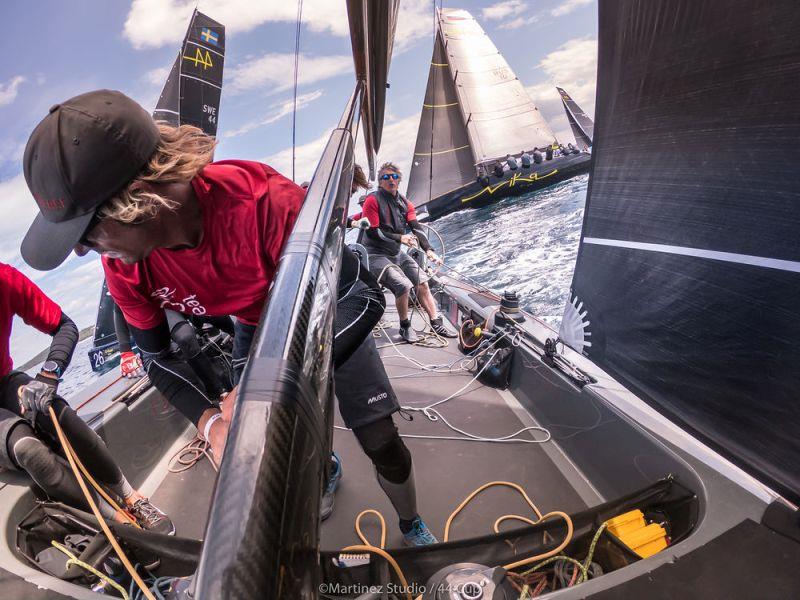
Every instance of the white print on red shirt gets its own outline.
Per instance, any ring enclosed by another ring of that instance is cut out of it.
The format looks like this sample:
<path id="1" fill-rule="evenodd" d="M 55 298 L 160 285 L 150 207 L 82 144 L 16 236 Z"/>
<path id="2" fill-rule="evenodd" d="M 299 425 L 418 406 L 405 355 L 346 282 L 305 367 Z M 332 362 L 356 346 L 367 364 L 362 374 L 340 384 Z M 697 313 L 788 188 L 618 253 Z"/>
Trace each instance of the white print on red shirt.
<path id="1" fill-rule="evenodd" d="M 207 311 L 196 298 L 196 294 L 189 295 L 179 301 L 173 298 L 176 291 L 166 286 L 153 291 L 151 296 L 161 300 L 160 307 L 182 313 L 186 313 L 190 312 L 194 315 L 198 316 L 205 315 Z"/>

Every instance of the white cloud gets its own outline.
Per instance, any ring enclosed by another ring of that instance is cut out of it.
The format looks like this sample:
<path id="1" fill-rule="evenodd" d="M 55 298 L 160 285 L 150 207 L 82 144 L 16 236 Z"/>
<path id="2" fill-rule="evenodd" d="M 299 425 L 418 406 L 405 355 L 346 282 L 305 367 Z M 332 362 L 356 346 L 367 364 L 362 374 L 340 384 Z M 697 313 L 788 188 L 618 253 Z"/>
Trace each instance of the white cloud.
<path id="1" fill-rule="evenodd" d="M 138 49 L 179 43 L 183 38 L 188 21 L 195 6 L 201 11 L 225 25 L 227 34 L 251 30 L 267 22 L 296 23 L 296 3 L 285 0 L 180 0 L 133 0 L 124 25 L 123 35 Z M 344 3 L 327 0 L 305 0 L 303 8 L 303 24 L 309 30 L 316 33 L 326 33 L 343 37 L 349 34 L 348 16 Z M 399 51 L 430 31 L 430 20 L 419 19 L 430 14 L 430 0 L 404 0 L 401 4 L 395 42 Z"/>
<path id="2" fill-rule="evenodd" d="M 0 262 L 12 262 L 19 254 L 19 247 L 26 231 L 38 212 L 38 208 L 29 191 L 22 172 L 14 177 L 0 182 Z"/>
<path id="3" fill-rule="evenodd" d="M 7 162 L 13 162 L 18 163 L 22 160 L 27 142 L 27 139 L 22 141 L 7 139 L 0 142 L 0 163 Z"/>
<path id="4" fill-rule="evenodd" d="M 563 87 L 590 117 L 594 113 L 597 61 L 597 39 L 574 39 L 567 42 L 543 58 L 537 66 L 547 74 L 547 81 L 526 87 L 528 92 L 541 111 L 545 114 L 560 140 L 572 141 L 572 134 L 564 135 L 569 129 L 559 95 L 554 86 Z"/>
<path id="5" fill-rule="evenodd" d="M 262 56 L 236 66 L 230 71 L 226 90 L 234 94 L 253 89 L 269 87 L 271 92 L 284 91 L 293 87 L 294 54 L 269 53 Z M 350 55 L 315 56 L 301 55 L 298 76 L 298 85 L 310 84 L 345 73 L 353 71 L 353 61 Z"/>
<path id="6" fill-rule="evenodd" d="M 407 181 L 421 113 L 417 113 L 394 121 L 390 116 L 383 130 L 381 148 L 376 162 L 378 166 L 385 161 L 395 162 L 401 169 L 404 175 L 404 182 Z M 332 131 L 328 129 L 316 139 L 296 147 L 296 172 L 295 181 L 300 182 L 310 180 L 315 170 Z M 290 147 L 261 159 L 261 160 L 287 176 L 291 176 L 292 151 Z M 356 161 L 363 166 L 366 172 L 367 165 L 363 145 L 358 141 L 356 152 Z"/>
<path id="7" fill-rule="evenodd" d="M 19 86 L 27 79 L 22 76 L 14 76 L 6 83 L 0 83 L 0 107 L 10 104 L 16 99 Z"/>
<path id="8" fill-rule="evenodd" d="M 169 74 L 171 67 L 160 67 L 152 69 L 145 73 L 143 77 L 145 81 L 153 85 L 163 85 L 166 79 Z"/>
<path id="9" fill-rule="evenodd" d="M 498 27 L 501 29 L 517 29 L 526 26 L 534 24 L 540 20 L 537 14 L 529 17 L 518 17 L 512 20 L 505 22 Z"/>
<path id="10" fill-rule="evenodd" d="M 237 129 L 225 133 L 222 137 L 227 138 L 235 137 L 249 132 L 259 127 L 273 123 L 292 113 L 294 106 L 293 99 L 288 100 L 274 104 L 270 107 L 272 110 L 266 117 L 247 123 Z M 312 103 L 323 95 L 322 90 L 316 90 L 312 92 L 298 95 L 297 100 L 297 109 L 298 111 Z"/>
<path id="11" fill-rule="evenodd" d="M 568 14 L 580 7 L 586 5 L 593 3 L 596 0 L 565 0 L 558 6 L 550 11 L 550 15 L 554 17 L 560 17 Z"/>
<path id="12" fill-rule="evenodd" d="M 483 19 L 492 20 L 499 20 L 523 10 L 527 9 L 527 3 L 521 0 L 506 0 L 481 9 L 481 15 Z"/>

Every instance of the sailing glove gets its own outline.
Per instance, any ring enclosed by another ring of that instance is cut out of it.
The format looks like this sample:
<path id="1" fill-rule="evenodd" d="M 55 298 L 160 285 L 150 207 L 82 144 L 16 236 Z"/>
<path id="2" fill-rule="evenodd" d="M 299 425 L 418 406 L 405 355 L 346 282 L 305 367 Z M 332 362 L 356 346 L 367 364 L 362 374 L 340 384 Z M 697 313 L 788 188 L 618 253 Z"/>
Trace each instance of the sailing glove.
<path id="1" fill-rule="evenodd" d="M 18 389 L 18 394 L 22 416 L 34 426 L 37 416 L 40 413 L 47 415 L 48 409 L 51 406 L 56 393 L 58 380 L 53 379 L 42 376 L 36 376 L 38 377 Z"/>
<path id="2" fill-rule="evenodd" d="M 141 359 L 139 355 L 130 351 L 120 353 L 121 358 L 120 365 L 122 377 L 131 378 L 138 378 L 144 376 L 143 367 Z"/>

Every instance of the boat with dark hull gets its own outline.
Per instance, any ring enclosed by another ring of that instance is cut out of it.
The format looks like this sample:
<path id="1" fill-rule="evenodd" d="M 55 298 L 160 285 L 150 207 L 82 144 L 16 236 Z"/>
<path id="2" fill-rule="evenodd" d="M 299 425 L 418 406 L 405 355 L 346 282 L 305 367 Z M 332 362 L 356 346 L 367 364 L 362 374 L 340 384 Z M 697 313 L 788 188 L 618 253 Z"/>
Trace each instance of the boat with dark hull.
<path id="1" fill-rule="evenodd" d="M 339 425 L 331 376 L 335 280 L 339 271 L 358 126 L 371 129 L 366 150 L 374 155 L 384 112 L 373 83 L 386 80 L 397 2 L 348 0 L 358 83 L 322 154 L 296 226 L 283 254 L 242 383 L 219 476 L 205 460 L 178 474 L 168 470 L 169 457 L 195 434 L 188 422 L 152 388 L 134 395 L 110 374 L 81 395 L 87 420 L 99 431 L 133 483 L 170 514 L 178 528 L 175 538 L 116 526 L 115 531 L 132 553 L 147 548 L 163 557 L 158 575 L 192 575 L 192 599 L 321 598 L 453 600 L 452 589 L 462 598 L 525 599 L 555 591 L 559 598 L 800 598 L 800 520 L 800 426 L 796 303 L 800 280 L 800 172 L 796 169 L 800 118 L 794 109 L 800 88 L 800 24 L 792 2 L 601 0 L 596 141 L 583 232 L 570 300 L 559 332 L 517 306 L 511 293 L 500 295 L 444 268 L 430 280 L 442 313 L 461 333 L 460 344 L 396 345 L 397 315 L 390 308 L 377 332 L 382 359 L 412 420 L 396 420 L 414 459 L 420 510 L 443 544 L 404 549 L 393 526 L 382 544 L 379 525 L 361 523 L 369 548 L 342 550 L 360 541 L 353 524 L 364 509 L 393 515 L 352 432 Z M 98 536 L 92 517 L 48 503 L 40 504 L 29 479 L 3 472 L 0 487 L 0 591 L 3 597 L 87 599 L 119 593 L 92 580 L 61 579 L 22 555 L 22 548 L 43 547 L 78 526 L 86 539 Z M 332 518 L 320 524 L 320 495 L 331 443 L 343 457 L 344 473 Z M 528 496 L 501 485 L 485 491 L 457 517 L 451 513 L 476 490 L 497 481 L 516 483 Z M 767 153 L 773 158 L 768 172 L 757 169 Z M 47 527 L 37 527 L 30 515 L 43 513 Z M 366 69 L 365 54 L 384 57 Z"/>
<path id="2" fill-rule="evenodd" d="M 222 86 L 225 50 L 225 27 L 195 9 L 191 17 L 182 45 L 172 66 L 153 113 L 153 118 L 174 126 L 193 125 L 203 130 L 207 135 L 216 136 L 218 125 Z M 118 345 L 114 323 L 115 307 L 104 280 L 98 306 L 93 346 L 88 352 L 92 371 L 103 372 L 118 364 Z"/>
<path id="3" fill-rule="evenodd" d="M 569 123 L 577 144 L 579 148 L 584 149 L 591 148 L 594 131 L 594 124 L 592 120 L 571 97 L 563 88 L 555 87 L 559 94 Z"/>
<path id="4" fill-rule="evenodd" d="M 459 209 L 490 205 L 503 197 L 518 195 L 546 187 L 588 171 L 591 158 L 587 153 L 545 153 L 546 148 L 559 145 L 556 137 L 525 89 L 497 48 L 469 12 L 459 9 L 443 9 L 437 12 L 437 30 L 406 196 L 414 203 L 421 219 L 434 219 Z M 543 160 L 523 169 L 519 158 L 523 152 L 533 153 L 536 148 L 542 152 Z M 513 170 L 505 163 L 508 154 L 516 157 L 519 167 Z M 494 172 L 498 164 L 502 170 Z"/>

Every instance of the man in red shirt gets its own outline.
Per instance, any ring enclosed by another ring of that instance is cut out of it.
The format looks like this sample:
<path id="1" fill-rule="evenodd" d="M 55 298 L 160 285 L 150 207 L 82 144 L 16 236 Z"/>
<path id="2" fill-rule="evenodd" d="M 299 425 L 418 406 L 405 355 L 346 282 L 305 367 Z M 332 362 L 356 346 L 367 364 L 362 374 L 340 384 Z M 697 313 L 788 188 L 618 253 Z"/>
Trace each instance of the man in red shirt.
<path id="1" fill-rule="evenodd" d="M 233 361 L 237 376 L 242 372 L 281 254 L 302 205 L 305 191 L 265 164 L 234 160 L 210 163 L 215 142 L 196 127 L 157 125 L 139 105 L 118 92 L 102 90 L 81 95 L 53 108 L 32 134 L 24 154 L 25 178 L 41 211 L 22 244 L 23 258 L 37 269 L 52 269 L 62 262 L 73 247 L 79 255 L 93 249 L 102 254 L 108 287 L 130 327 L 149 376 L 159 391 L 198 427 L 218 458 L 222 457 L 229 421 L 187 363 L 171 353 L 164 309 L 190 315 L 235 316 Z M 409 454 L 398 434 L 386 426 L 364 443 L 357 430 L 372 429 L 399 408 L 393 393 L 380 393 L 374 398 L 356 381 L 338 387 L 339 406 L 347 424 L 349 415 L 370 418 L 350 424 L 374 464 L 390 481 L 405 473 L 406 480 L 396 482 L 408 498 L 413 487 Z M 384 299 L 376 282 L 350 251 L 343 255 L 335 328 L 334 366 L 337 370 L 361 349 L 384 310 Z M 436 541 L 415 512 L 406 512 L 409 544 Z M 329 485 L 322 505 L 332 509 L 333 485 Z M 377 360 L 377 352 L 363 352 L 364 361 Z M 359 377 L 374 371 L 367 362 Z M 332 472 L 342 473 L 337 460 Z"/>
<path id="2" fill-rule="evenodd" d="M 68 366 L 78 339 L 77 328 L 58 306 L 24 275 L 9 265 L 0 262 L 0 467 L 12 470 L 23 469 L 52 498 L 82 508 L 86 508 L 86 501 L 66 462 L 52 450 L 60 444 L 47 408 L 53 407 L 60 424 L 79 457 L 96 478 L 121 499 L 143 527 L 162 533 L 175 533 L 172 522 L 129 484 L 101 439 L 56 392 L 60 377 Z M 53 336 L 53 342 L 40 372 L 34 379 L 20 371 L 14 371 L 9 349 L 12 321 L 15 315 L 40 331 Z M 102 499 L 97 499 L 99 508 L 108 517 L 124 523 L 124 518 Z"/>
<path id="3" fill-rule="evenodd" d="M 394 295 L 400 323 L 400 336 L 410 344 L 418 340 L 408 317 L 410 289 L 414 287 L 419 301 L 429 318 L 432 331 L 444 337 L 456 337 L 446 327 L 437 312 L 436 305 L 427 283 L 427 276 L 421 267 L 402 249 L 402 245 L 413 247 L 420 245 L 430 260 L 441 262 L 422 233 L 417 219 L 414 205 L 401 194 L 398 189 L 401 177 L 400 169 L 392 163 L 388 162 L 382 165 L 379 171 L 379 189 L 365 198 L 362 215 L 369 220 L 370 228 L 365 231 L 362 241 L 369 254 L 369 269 Z"/>

